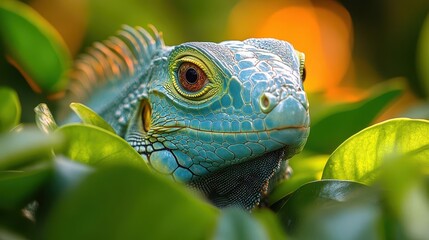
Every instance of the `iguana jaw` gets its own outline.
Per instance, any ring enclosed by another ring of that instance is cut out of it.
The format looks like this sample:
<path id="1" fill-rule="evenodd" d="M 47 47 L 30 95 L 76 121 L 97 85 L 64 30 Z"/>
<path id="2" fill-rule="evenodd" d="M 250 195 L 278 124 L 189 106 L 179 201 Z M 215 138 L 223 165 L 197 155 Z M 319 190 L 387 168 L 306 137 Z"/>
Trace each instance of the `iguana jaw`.
<path id="1" fill-rule="evenodd" d="M 286 148 L 282 148 L 265 154 L 250 160 L 214 172 L 201 177 L 188 183 L 190 187 L 197 189 L 205 195 L 208 200 L 218 207 L 225 207 L 233 205 L 242 207 L 250 210 L 260 203 L 261 197 L 267 193 L 268 185 L 271 178 L 279 168 L 280 164 L 283 159 Z"/>
<path id="2" fill-rule="evenodd" d="M 197 178 L 189 182 L 188 185 L 197 189 L 204 194 L 207 199 L 215 205 L 219 207 L 227 207 L 232 205 L 236 205 L 250 210 L 259 205 L 261 200 L 268 192 L 270 180 L 279 169 L 282 162 L 288 159 L 301 151 L 305 143 L 309 133 L 309 128 L 307 124 L 302 126 L 292 126 L 281 129 L 272 129 L 271 133 L 277 132 L 281 135 L 290 134 L 296 135 L 295 141 L 288 144 L 282 143 L 282 147 L 262 154 L 258 156 L 251 156 L 238 163 L 225 167 L 219 170 Z"/>

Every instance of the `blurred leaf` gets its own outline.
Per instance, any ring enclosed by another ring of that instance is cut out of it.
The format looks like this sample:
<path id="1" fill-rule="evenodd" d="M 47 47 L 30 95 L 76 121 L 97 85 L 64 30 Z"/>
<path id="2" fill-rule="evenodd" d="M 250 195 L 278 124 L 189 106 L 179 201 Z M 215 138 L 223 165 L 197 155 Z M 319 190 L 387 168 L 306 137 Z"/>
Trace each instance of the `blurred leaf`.
<path id="1" fill-rule="evenodd" d="M 79 117 L 82 121 L 84 123 L 96 126 L 104 129 L 115 134 L 116 133 L 112 127 L 102 118 L 96 113 L 92 110 L 84 105 L 79 103 L 71 103 L 70 106 L 72 109 Z"/>
<path id="2" fill-rule="evenodd" d="M 354 195 L 344 202 L 332 202 L 326 207 L 324 197 L 320 196 L 321 205 L 317 200 L 314 204 L 312 208 L 308 209 L 301 219 L 302 221 L 297 228 L 294 236 L 296 239 L 311 240 L 315 239 L 320 240 L 359 240 L 363 239 L 367 240 L 390 239 L 404 239 L 396 237 L 399 229 L 391 229 L 395 232 L 391 235 L 387 235 L 391 233 L 383 232 L 383 221 L 381 208 L 378 204 L 377 196 L 371 190 L 355 192 L 357 193 L 349 192 Z M 356 190 L 363 190 L 361 185 L 356 185 Z M 385 236 L 396 236 L 393 238 L 389 238 Z"/>
<path id="3" fill-rule="evenodd" d="M 158 30 L 165 33 L 166 42 L 170 44 L 183 42 L 183 32 L 179 26 L 184 21 L 180 14 L 177 14 L 177 8 L 172 5 L 176 2 L 167 0 L 155 1 L 136 1 L 132 0 L 112 1 L 107 5 L 105 1 L 99 0 L 93 0 L 89 2 L 90 17 L 88 24 L 87 37 L 86 35 L 87 44 L 104 39 L 113 34 L 124 24 L 127 24 L 131 26 L 141 26 L 145 28 L 150 24 L 154 25 Z M 171 21 L 171 19 L 175 19 L 175 21 Z"/>
<path id="4" fill-rule="evenodd" d="M 420 38 L 418 43 L 417 54 L 418 57 L 417 62 L 417 68 L 418 72 L 420 75 L 421 84 L 420 85 L 424 88 L 422 89 L 426 97 L 429 97 L 429 12 L 426 16 L 425 20 L 420 33 Z"/>
<path id="5" fill-rule="evenodd" d="M 43 103 L 39 104 L 39 106 L 38 104 L 34 110 L 36 115 L 35 120 L 36 123 L 39 129 L 47 134 L 52 132 L 56 130 L 58 127 L 47 105 Z"/>
<path id="6" fill-rule="evenodd" d="M 343 202 L 350 198 L 357 190 L 363 189 L 364 185 L 355 182 L 330 180 L 323 180 L 321 181 L 317 181 L 306 184 L 301 187 L 289 196 L 287 200 L 277 214 L 283 227 L 288 233 L 293 232 L 302 221 L 303 221 L 305 214 L 309 214 L 315 207 L 320 208 L 327 208 L 334 203 Z"/>
<path id="7" fill-rule="evenodd" d="M 164 178 L 139 169 L 128 166 L 116 166 L 114 167 L 100 169 L 88 177 L 74 190 L 59 202 L 52 211 L 45 225 L 45 235 L 40 238 L 45 239 L 149 239 L 207 239 L 213 231 L 216 220 L 217 210 L 198 199 L 187 191 L 185 187 Z"/>
<path id="8" fill-rule="evenodd" d="M 0 170 L 10 170 L 17 169 L 27 164 L 45 160 L 52 157 L 52 149 L 56 147 L 61 147 L 63 143 L 63 138 L 57 134 L 47 135 L 34 128 L 26 128 L 22 131 L 4 134 L 0 135 Z"/>
<path id="9" fill-rule="evenodd" d="M 325 155 L 319 155 L 311 156 L 301 153 L 300 155 L 296 156 L 289 160 L 289 164 L 293 171 L 292 175 L 290 178 L 283 181 L 275 187 L 269 196 L 269 202 L 272 204 L 278 201 L 294 191 L 304 184 L 316 180 L 320 180 L 323 169 L 329 156 Z"/>
<path id="10" fill-rule="evenodd" d="M 414 183 L 414 184 L 410 186 L 404 197 L 401 208 L 399 208 L 401 216 L 402 223 L 406 232 L 410 239 L 426 239 L 429 235 L 429 229 L 427 226 L 427 222 L 429 218 L 429 200 L 426 189 L 428 187 L 421 184 Z"/>
<path id="11" fill-rule="evenodd" d="M 26 206 L 24 205 L 35 199 L 34 195 L 42 184 L 47 180 L 50 175 L 52 169 L 52 165 L 47 162 L 41 163 L 31 167 L 14 171 L 0 171 L 0 209 L 5 210 L 11 210 L 15 209 L 18 210 Z"/>
<path id="12" fill-rule="evenodd" d="M 28 4 L 48 21 L 59 33 L 63 38 L 73 57 L 77 54 L 80 49 L 87 25 L 89 16 L 88 17 L 89 11 L 88 6 L 91 1 L 85 0 L 76 0 L 72 1 L 62 0 L 57 1 L 47 0 L 32 0 L 30 1 L 24 1 Z"/>
<path id="13" fill-rule="evenodd" d="M 218 221 L 218 225 L 215 233 L 214 240 L 233 240 L 238 239 L 259 240 L 268 239 L 267 234 L 264 229 L 260 224 L 260 223 L 251 217 L 250 214 L 242 209 L 236 208 L 230 208 L 222 210 L 221 215 Z"/>
<path id="14" fill-rule="evenodd" d="M 164 2 L 164 9 L 167 5 L 176 10 L 176 14 L 180 16 L 180 21 L 176 22 L 174 26 L 179 30 L 184 39 L 173 38 L 174 42 L 178 44 L 184 41 L 211 41 L 218 42 L 227 40 L 231 38 L 228 29 L 231 19 L 231 13 L 235 7 L 237 7 L 238 0 L 228 0 L 206 1 L 173 0 L 172 0 L 169 0 Z M 166 34 L 170 34 L 170 32 L 165 31 Z"/>
<path id="15" fill-rule="evenodd" d="M 61 126 L 57 131 L 66 137 L 67 141 L 63 152 L 68 158 L 94 166 L 102 166 L 127 163 L 136 166 L 147 169 L 146 164 L 143 159 L 125 140 L 114 134 L 108 131 L 98 127 L 90 125 L 74 124 Z"/>
<path id="16" fill-rule="evenodd" d="M 46 184 L 44 191 L 40 195 L 38 199 L 39 206 L 37 210 L 37 220 L 45 219 L 46 215 L 51 211 L 54 204 L 62 197 L 74 189 L 78 187 L 81 182 L 95 170 L 91 166 L 67 159 L 59 155 L 55 160 L 53 164 L 53 172 L 50 179 L 48 184 Z"/>
<path id="17" fill-rule="evenodd" d="M 0 107 L 1 111 L 0 112 L 0 133 L 10 130 L 18 124 L 20 120 L 21 108 L 18 96 L 15 91 L 9 88 L 0 87 Z"/>
<path id="18" fill-rule="evenodd" d="M 5 240 L 22 240 L 33 239 L 36 231 L 35 230 L 36 228 L 34 222 L 30 220 L 24 216 L 20 208 L 19 210 L 13 211 L 9 211 L 5 212 L 0 210 L 0 239 Z"/>
<path id="19" fill-rule="evenodd" d="M 321 113 L 319 116 L 312 119 L 311 133 L 306 144 L 306 149 L 312 151 L 329 154 L 344 141 L 349 137 L 367 126 L 380 114 L 381 110 L 399 96 L 401 92 L 400 88 L 391 83 L 386 84 L 382 84 L 372 91 L 376 94 L 370 98 L 357 103 L 345 104 L 329 108 L 323 115 Z"/>
<path id="20" fill-rule="evenodd" d="M 390 210 L 391 218 L 395 219 L 401 224 L 407 239 L 425 239 L 429 234 L 429 228 L 427 228 L 427 222 L 429 218 L 429 199 L 427 190 L 428 188 L 427 175 L 426 179 L 422 172 L 419 158 L 412 154 L 408 154 L 402 158 L 391 160 L 383 166 L 379 182 L 385 191 L 382 192 L 385 194 L 386 209 Z"/>
<path id="21" fill-rule="evenodd" d="M 354 56 L 355 72 L 364 77 L 360 77 L 357 84 L 368 83 L 368 75 L 371 74 L 375 77 L 398 76 L 403 76 L 407 78 L 408 84 L 420 97 L 424 95 L 423 87 L 417 76 L 416 69 L 418 57 L 417 56 L 419 50 L 417 46 L 420 31 L 425 18 L 429 10 L 429 1 L 415 0 L 405 1 L 392 1 L 388 0 L 374 1 L 370 0 L 354 1 L 340 0 L 349 11 L 353 20 L 354 40 Z"/>
<path id="22" fill-rule="evenodd" d="M 402 112 L 399 116 L 401 117 L 419 119 L 429 119 L 429 102 L 422 102 L 424 103 L 420 103 L 409 106 L 405 110 L 405 112 Z"/>
<path id="23" fill-rule="evenodd" d="M 158 30 L 162 32 L 166 43 L 171 46 L 175 45 L 188 41 L 212 41 L 217 42 L 227 40 L 227 32 L 229 18 L 231 10 L 238 1 L 237 0 L 199 1 L 180 0 L 138 1 L 133 0 L 111 1 L 107 5 L 105 1 L 99 0 L 89 0 L 90 10 L 90 15 L 86 40 L 86 44 L 90 44 L 94 41 L 98 41 L 108 37 L 116 32 L 122 24 L 127 24 L 131 26 L 139 25 L 145 28 L 149 24 L 154 25 Z"/>
<path id="24" fill-rule="evenodd" d="M 336 179 L 351 180 L 367 184 L 371 184 L 379 173 L 379 169 L 385 160 L 404 157 L 408 155 L 419 159 L 418 161 L 424 164 L 425 170 L 429 170 L 429 121 L 408 119 L 392 119 L 370 127 L 365 129 L 351 137 L 334 151 L 328 160 L 323 173 L 322 179 Z"/>
<path id="25" fill-rule="evenodd" d="M 263 226 L 265 230 L 268 234 L 269 235 L 269 239 L 286 239 L 286 237 L 281 225 L 276 216 L 273 212 L 267 209 L 263 208 L 258 208 L 260 209 L 254 209 L 253 213 L 252 211 L 252 216 L 258 220 Z"/>
<path id="26" fill-rule="evenodd" d="M 67 72 L 71 64 L 71 57 L 64 42 L 54 28 L 36 12 L 26 5 L 18 1 L 2 1 L 0 4 L 0 45 L 2 45 L 6 54 L 14 65 L 18 68 L 35 91 L 41 92 L 52 93 L 64 90 L 68 83 Z"/>
<path id="27" fill-rule="evenodd" d="M 95 170 L 90 166 L 73 161 L 60 156 L 55 159 L 54 165 L 54 169 L 53 178 L 50 183 L 51 185 L 51 194 L 55 195 L 59 195 L 66 191 L 75 187 L 87 176 Z"/>

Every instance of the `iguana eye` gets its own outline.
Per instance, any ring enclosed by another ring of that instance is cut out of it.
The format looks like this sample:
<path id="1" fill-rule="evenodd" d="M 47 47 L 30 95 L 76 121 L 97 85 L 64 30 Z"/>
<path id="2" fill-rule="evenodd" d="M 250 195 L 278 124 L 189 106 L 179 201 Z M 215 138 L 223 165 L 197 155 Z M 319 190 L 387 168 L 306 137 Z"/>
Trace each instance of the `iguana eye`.
<path id="1" fill-rule="evenodd" d="M 178 76 L 180 85 L 182 86 L 184 90 L 191 92 L 197 92 L 201 90 L 208 82 L 208 80 L 207 76 L 203 70 L 200 67 L 193 63 L 187 62 L 183 62 L 180 66 L 178 72 Z"/>
<path id="2" fill-rule="evenodd" d="M 306 78 L 307 72 L 306 74 L 307 71 L 305 66 L 304 66 L 302 71 L 301 78 L 302 82 L 304 82 Z"/>
<path id="3" fill-rule="evenodd" d="M 305 58 L 305 54 L 296 50 L 295 51 L 296 55 L 297 54 L 299 62 L 299 70 L 302 83 L 303 82 L 305 81 L 306 77 L 306 73 Z"/>

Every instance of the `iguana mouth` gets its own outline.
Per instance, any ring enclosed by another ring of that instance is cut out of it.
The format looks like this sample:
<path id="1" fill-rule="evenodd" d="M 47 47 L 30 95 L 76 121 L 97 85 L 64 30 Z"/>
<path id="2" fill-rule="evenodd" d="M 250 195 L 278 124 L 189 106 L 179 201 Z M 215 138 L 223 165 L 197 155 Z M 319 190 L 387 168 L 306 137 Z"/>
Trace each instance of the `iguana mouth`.
<path id="1" fill-rule="evenodd" d="M 269 181 L 279 167 L 281 162 L 288 147 L 285 147 L 254 158 L 250 160 L 227 167 L 220 170 L 201 177 L 188 183 L 190 187 L 197 189 L 205 195 L 210 202 L 219 207 L 225 207 L 233 205 L 240 206 L 249 210 L 259 204 L 262 195 L 265 194 L 268 188 Z"/>

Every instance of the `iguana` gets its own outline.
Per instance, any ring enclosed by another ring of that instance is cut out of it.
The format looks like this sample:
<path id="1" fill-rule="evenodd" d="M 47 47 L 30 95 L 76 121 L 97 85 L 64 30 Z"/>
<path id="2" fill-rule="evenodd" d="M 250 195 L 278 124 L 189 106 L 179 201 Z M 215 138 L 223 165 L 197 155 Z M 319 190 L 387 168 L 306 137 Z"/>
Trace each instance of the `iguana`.
<path id="1" fill-rule="evenodd" d="M 297 51 L 288 42 L 266 38 L 254 38 L 241 41 L 227 41 L 219 43 L 203 42 L 189 42 L 174 46 L 165 46 L 161 35 L 154 27 L 152 35 L 140 27 L 124 26 L 118 33 L 102 43 L 96 43 L 75 63 L 67 101 L 83 102 L 101 116 L 141 155 L 143 160 L 155 170 L 200 191 L 215 205 L 221 207 L 236 205 L 249 209 L 256 207 L 267 190 L 270 180 L 283 175 L 288 159 L 302 150 L 309 133 L 309 105 L 303 87 L 305 77 L 304 54 Z"/>

